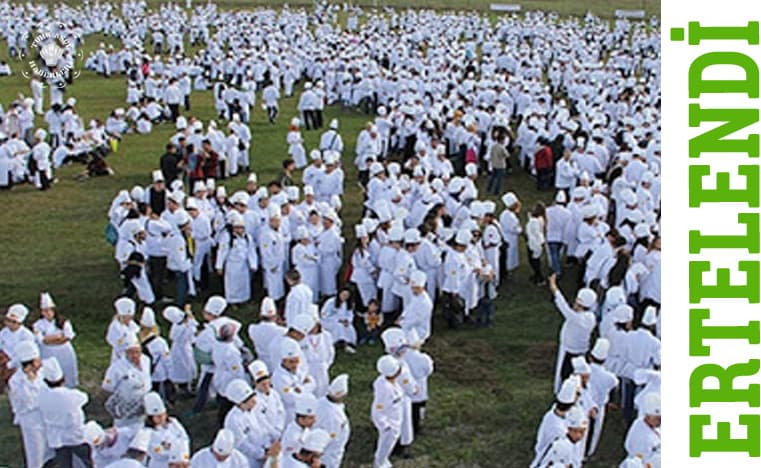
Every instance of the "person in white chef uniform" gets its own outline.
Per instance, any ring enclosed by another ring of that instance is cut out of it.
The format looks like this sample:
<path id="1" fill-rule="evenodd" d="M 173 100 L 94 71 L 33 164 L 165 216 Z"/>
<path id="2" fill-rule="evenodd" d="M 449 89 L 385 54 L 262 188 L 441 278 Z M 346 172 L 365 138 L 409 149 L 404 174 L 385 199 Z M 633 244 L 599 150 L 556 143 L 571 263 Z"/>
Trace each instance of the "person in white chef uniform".
<path id="1" fill-rule="evenodd" d="M 76 335 L 70 322 L 61 313 L 56 310 L 56 305 L 49 293 L 43 292 L 40 297 L 40 311 L 41 317 L 33 324 L 33 329 L 38 342 L 43 359 L 52 357 L 56 358 L 64 374 L 66 388 L 75 388 L 78 384 L 78 365 L 76 353 L 71 343 Z"/>

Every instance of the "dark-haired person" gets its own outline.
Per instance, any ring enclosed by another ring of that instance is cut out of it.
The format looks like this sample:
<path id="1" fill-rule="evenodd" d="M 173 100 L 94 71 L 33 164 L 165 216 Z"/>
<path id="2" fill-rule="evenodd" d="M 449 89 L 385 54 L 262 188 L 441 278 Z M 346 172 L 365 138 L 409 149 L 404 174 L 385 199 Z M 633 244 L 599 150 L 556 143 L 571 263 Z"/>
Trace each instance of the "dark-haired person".
<path id="1" fill-rule="evenodd" d="M 323 305 L 321 311 L 321 322 L 325 330 L 329 332 L 333 339 L 333 343 L 338 349 L 342 349 L 351 354 L 356 353 L 357 333 L 353 325 L 354 315 L 354 302 L 351 291 L 348 287 L 343 287 L 336 296 L 329 298 Z"/>
<path id="2" fill-rule="evenodd" d="M 181 156 L 176 145 L 172 143 L 168 143 L 166 146 L 166 150 L 160 159 L 160 166 L 163 177 L 162 183 L 170 183 L 177 179 L 181 170 L 179 166 L 181 161 Z M 154 185 L 157 181 L 157 175 L 154 173 Z"/>
<path id="3" fill-rule="evenodd" d="M 151 435 L 149 445 L 150 460 L 149 467 L 163 467 L 168 466 L 171 448 L 177 445 L 184 444 L 189 444 L 190 440 L 185 429 L 179 421 L 173 417 L 169 417 L 164 402 L 159 394 L 155 392 L 150 392 L 145 395 L 143 399 L 146 416 L 144 428 L 149 430 Z"/>
<path id="4" fill-rule="evenodd" d="M 71 468 L 74 464 L 75 457 L 81 462 L 76 466 L 93 467 L 91 448 L 85 441 L 85 416 L 83 408 L 89 400 L 88 395 L 80 390 L 66 387 L 64 373 L 58 361 L 54 356 L 43 360 L 41 373 L 46 385 L 41 391 L 39 398 L 39 407 L 44 424 L 47 443 L 55 452 L 54 460 L 57 467 L 62 468 Z"/>
<path id="5" fill-rule="evenodd" d="M 49 293 L 43 292 L 40 297 L 40 312 L 41 316 L 33 325 L 33 329 L 39 344 L 42 358 L 48 358 L 55 357 L 63 372 L 66 387 L 73 388 L 78 387 L 78 365 L 76 353 L 71 343 L 76 335 L 70 322 L 61 313 L 56 310 L 56 305 Z"/>
<path id="6" fill-rule="evenodd" d="M 539 138 L 540 149 L 535 153 L 534 160 L 534 164 L 537 174 L 537 190 L 541 191 L 552 187 L 553 182 L 552 178 L 554 165 L 553 152 L 549 140 L 543 137 Z"/>
<path id="7" fill-rule="evenodd" d="M 293 174 L 296 168 L 296 164 L 294 160 L 289 158 L 282 161 L 282 170 L 278 176 L 277 180 L 282 188 L 294 185 Z"/>

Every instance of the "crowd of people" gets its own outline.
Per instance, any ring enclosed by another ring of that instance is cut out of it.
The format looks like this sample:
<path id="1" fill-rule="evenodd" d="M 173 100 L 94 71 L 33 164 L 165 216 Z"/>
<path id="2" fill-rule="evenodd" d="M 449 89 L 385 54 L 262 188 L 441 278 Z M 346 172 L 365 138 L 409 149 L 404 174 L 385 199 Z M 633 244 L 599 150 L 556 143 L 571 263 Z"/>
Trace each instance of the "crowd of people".
<path id="1" fill-rule="evenodd" d="M 147 183 L 119 191 L 109 207 L 105 236 L 112 245 L 123 288 L 105 337 L 112 357 L 102 385 L 113 427 L 106 429 L 84 417 L 87 395 L 78 390 L 72 326 L 57 312 L 49 293 L 40 297 L 41 318 L 30 331 L 23 325 L 29 310 L 19 303 L 8 308 L 0 348 L 15 370 L 7 384 L 16 423 L 21 427 L 27 466 L 43 466 L 47 459 L 68 467 L 74 458 L 93 466 L 340 466 L 351 431 L 344 407 L 350 376 L 330 372 L 336 352 L 355 354 L 357 347 L 381 342 L 386 354 L 377 361 L 371 417 L 378 432 L 373 467 L 388 468 L 392 457 L 407 457 L 424 420 L 433 359 L 421 349 L 432 336 L 432 318 L 439 313 L 448 328 L 491 327 L 500 317 L 494 303 L 521 264 L 529 264 L 537 298 L 548 288 L 562 320 L 553 386 L 555 399 L 539 425 L 531 467 L 582 466 L 604 444 L 622 443 L 602 437 L 605 418 L 621 417 L 627 426 L 624 467 L 660 467 L 660 35 L 659 22 L 604 21 L 590 14 L 580 19 L 535 12 L 489 20 L 479 13 L 348 9 L 346 26 L 339 25 L 336 7 L 319 3 L 313 10 L 219 10 L 211 3 L 188 10 L 169 3 L 152 12 L 142 1 L 126 1 L 119 10 L 109 3 L 57 10 L 72 34 L 105 33 L 122 42 L 123 48 L 100 46 L 86 61 L 87 68 L 106 77 L 125 75 L 127 109 L 115 109 L 104 125 L 94 120 L 101 144 L 128 131 L 148 133 L 156 123 L 168 122 L 176 128 Z M 78 137 L 74 97 L 62 109 L 52 96 L 47 130 L 34 130 L 35 99 L 27 99 L 2 122 L 19 128 L 1 145 L 15 168 L 36 151 L 42 156 Z M 249 126 L 258 94 L 269 122 L 278 120 L 280 96 L 298 96 L 297 116 L 290 116 L 281 173 L 260 184 L 253 136 Z M 191 439 L 182 421 L 204 411 L 210 397 L 218 400 L 214 443 L 190 456 Z M 354 107 L 368 116 L 353 148 L 344 148 L 339 119 L 323 122 L 323 108 L 332 105 Z M 533 178 L 553 203 L 535 202 L 524 215 L 522 195 L 508 189 L 512 177 Z M 212 90 L 218 119 L 205 123 L 191 114 L 190 94 Z M 350 221 L 344 213 L 346 183 L 361 186 L 362 217 Z M 253 302 L 261 312 L 255 323 L 240 323 L 225 312 Z M 25 20 L 3 28 L 11 49 L 22 46 Z M 195 398 L 191 413 L 171 418 L 168 411 L 181 398 Z M 43 9 L 4 7 L 11 16 L 44 18 Z M 302 129 L 321 132 L 318 148 L 305 149 Z M 245 189 L 227 192 L 225 178 L 246 174 Z M 571 304 L 557 284 L 561 276 L 573 287 Z M 347 180 L 346 162 L 356 165 L 357 180 Z M 199 314 L 192 312 L 191 297 L 205 303 Z M 185 38 L 201 49 L 186 55 Z M 37 144 L 21 148 L 30 134 Z M 17 177 L 29 177 L 27 163 Z"/>

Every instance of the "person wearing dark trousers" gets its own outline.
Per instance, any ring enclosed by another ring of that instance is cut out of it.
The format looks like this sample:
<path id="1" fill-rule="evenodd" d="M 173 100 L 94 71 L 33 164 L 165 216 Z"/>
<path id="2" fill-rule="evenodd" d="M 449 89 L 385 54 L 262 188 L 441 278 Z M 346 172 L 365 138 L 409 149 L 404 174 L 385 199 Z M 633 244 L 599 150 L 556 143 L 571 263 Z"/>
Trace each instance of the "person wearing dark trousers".
<path id="1" fill-rule="evenodd" d="M 531 213 L 525 229 L 527 240 L 527 249 L 530 263 L 533 273 L 530 279 L 535 285 L 545 285 L 545 280 L 542 273 L 541 262 L 542 254 L 545 248 L 545 234 L 544 236 L 546 222 L 545 211 L 545 205 L 541 202 L 537 202 Z"/>

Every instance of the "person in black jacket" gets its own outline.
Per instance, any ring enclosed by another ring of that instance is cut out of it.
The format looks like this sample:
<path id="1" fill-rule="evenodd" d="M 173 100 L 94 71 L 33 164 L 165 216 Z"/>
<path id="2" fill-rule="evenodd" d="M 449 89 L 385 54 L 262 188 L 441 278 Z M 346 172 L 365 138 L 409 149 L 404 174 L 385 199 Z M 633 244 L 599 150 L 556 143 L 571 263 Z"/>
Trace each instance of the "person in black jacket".
<path id="1" fill-rule="evenodd" d="M 178 153 L 177 148 L 172 142 L 166 145 L 166 152 L 160 157 L 160 167 L 166 183 L 169 184 L 178 178 L 180 171 L 179 164 L 181 160 L 180 156 Z"/>

